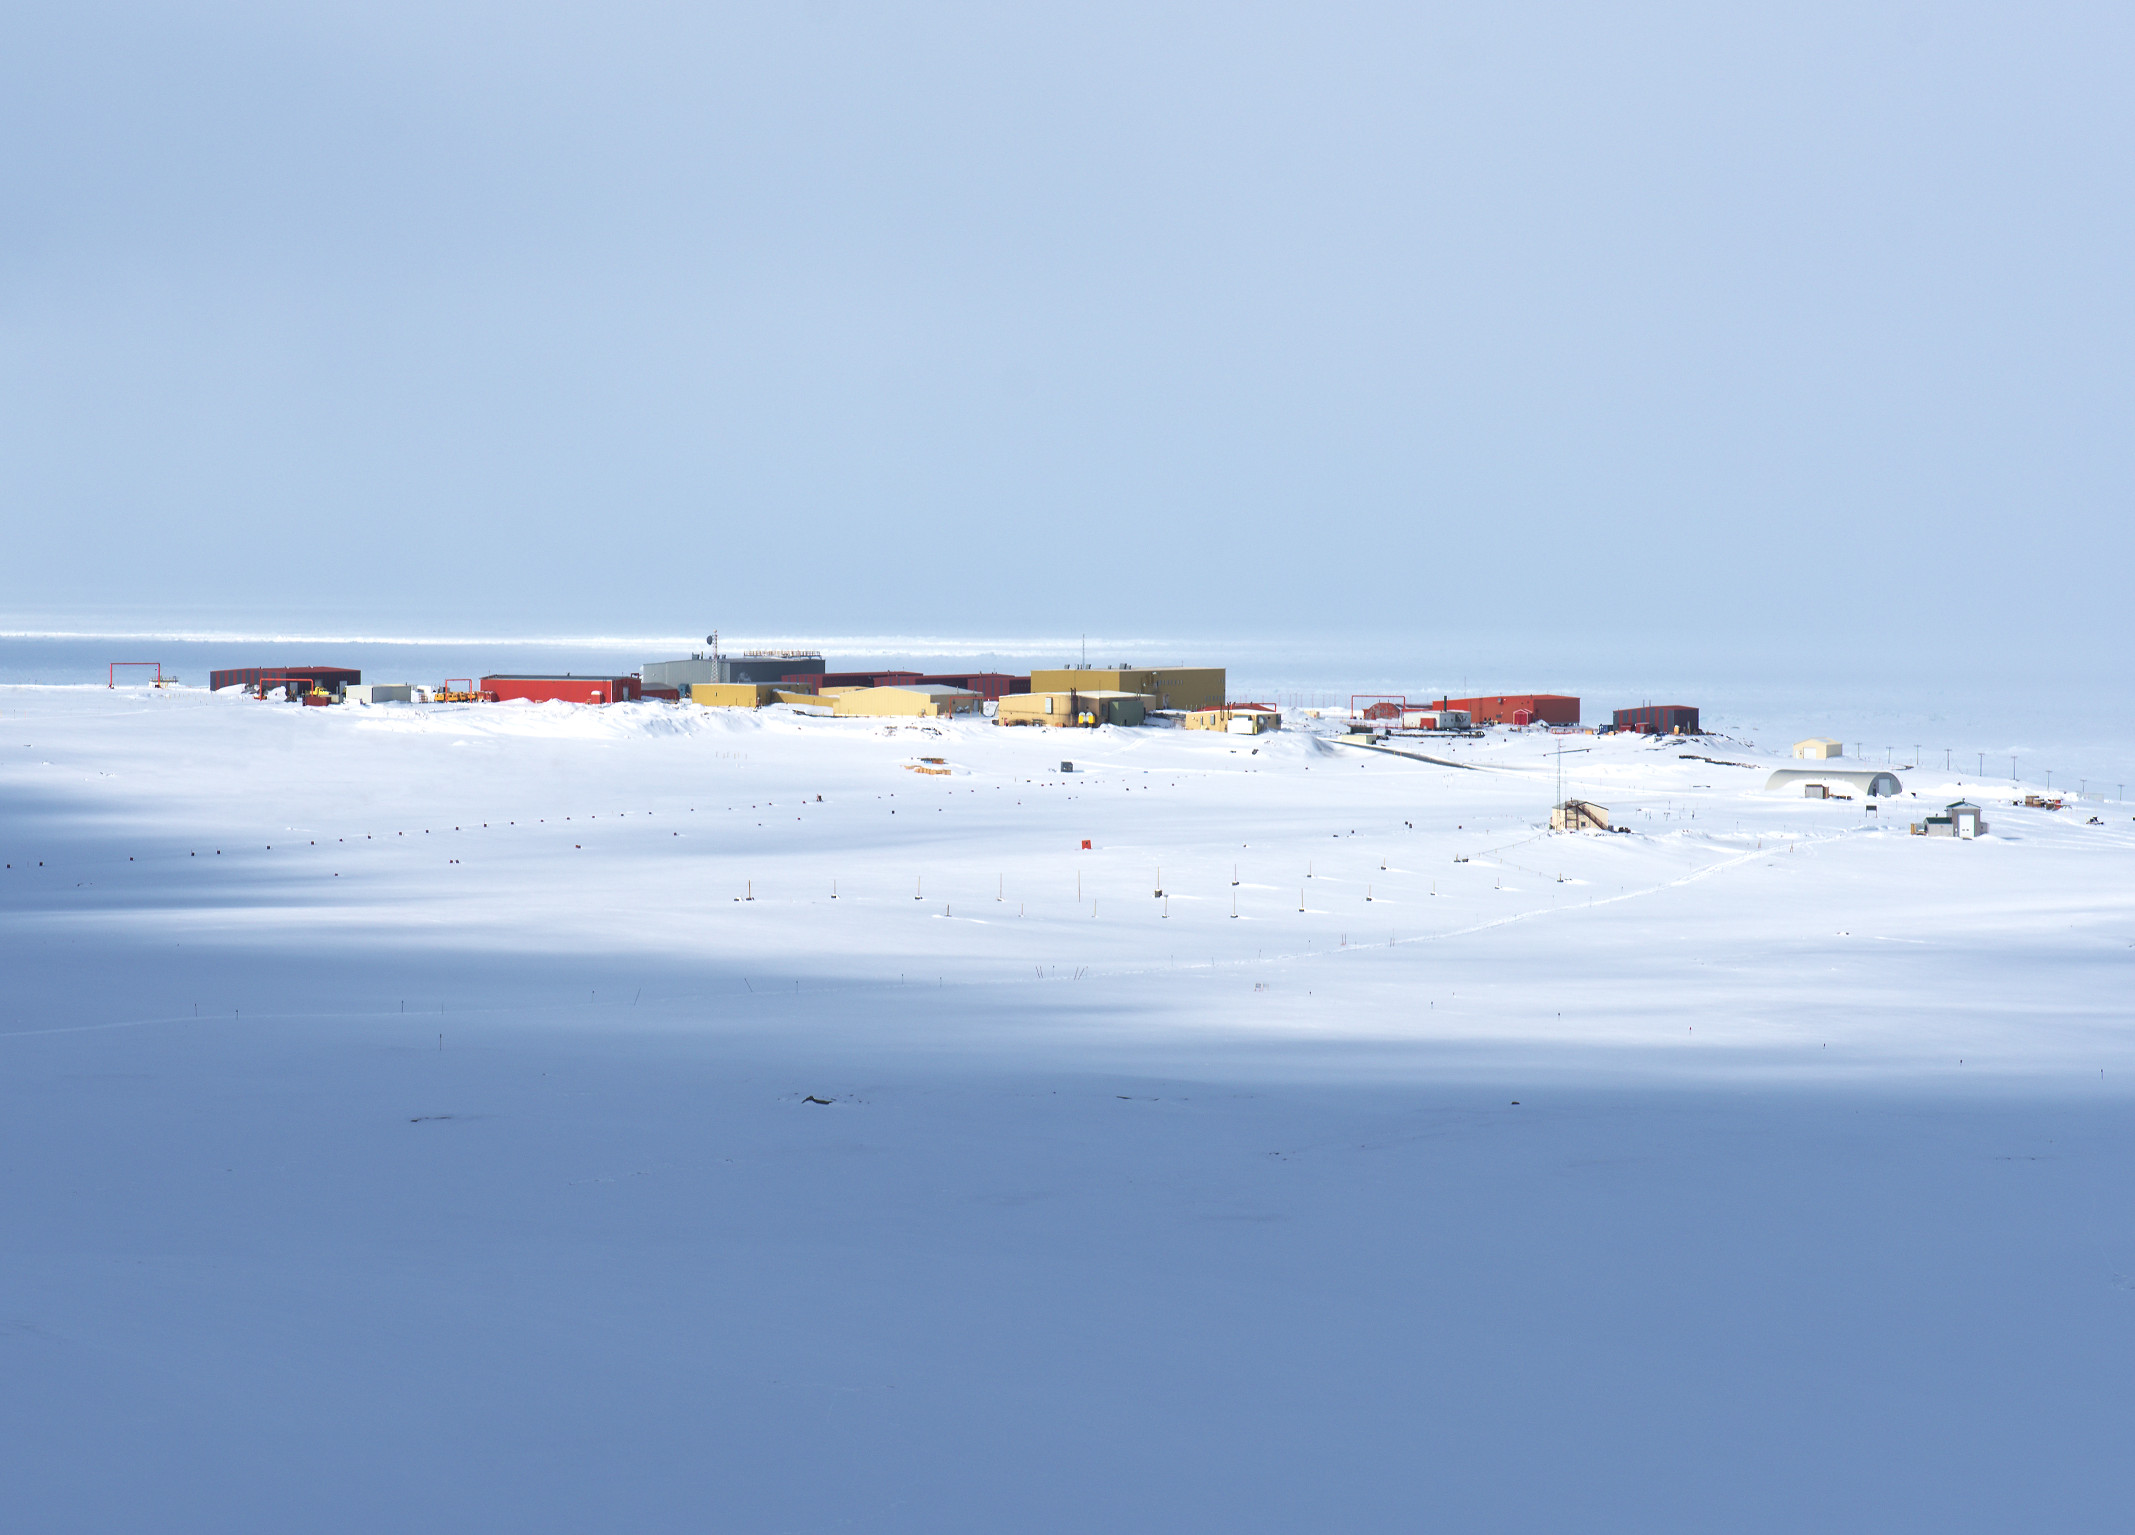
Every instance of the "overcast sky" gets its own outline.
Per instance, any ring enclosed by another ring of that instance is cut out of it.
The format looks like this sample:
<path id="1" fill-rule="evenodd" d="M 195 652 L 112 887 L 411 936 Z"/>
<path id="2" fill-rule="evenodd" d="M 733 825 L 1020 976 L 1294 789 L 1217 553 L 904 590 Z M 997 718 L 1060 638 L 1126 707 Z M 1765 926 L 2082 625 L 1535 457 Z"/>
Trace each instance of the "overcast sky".
<path id="1" fill-rule="evenodd" d="M 2131 14 L 2119 7 L 1189 5 L 525 4 L 67 4 L 11 6 L 0 28 L 0 357 L 1 624 L 314 622 L 391 633 L 1121 634 L 1561 631 L 1596 646 L 1718 634 L 1739 645 L 1946 644 L 1974 656 L 2045 642 L 2093 654 L 2118 637 L 2129 579 Z"/>

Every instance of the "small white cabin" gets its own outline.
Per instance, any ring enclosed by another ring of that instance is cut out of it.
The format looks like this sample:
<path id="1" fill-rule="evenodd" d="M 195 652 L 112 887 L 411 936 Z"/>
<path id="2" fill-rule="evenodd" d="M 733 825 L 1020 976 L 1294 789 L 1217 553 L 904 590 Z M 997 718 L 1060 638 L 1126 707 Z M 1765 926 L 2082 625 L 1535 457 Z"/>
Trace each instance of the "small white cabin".
<path id="1" fill-rule="evenodd" d="M 1973 841 L 1989 831 L 1980 807 L 1967 801 L 1950 803 L 1941 814 L 1929 816 L 1925 822 L 1914 824 L 1911 829 L 1914 835 L 1946 836 Z"/>

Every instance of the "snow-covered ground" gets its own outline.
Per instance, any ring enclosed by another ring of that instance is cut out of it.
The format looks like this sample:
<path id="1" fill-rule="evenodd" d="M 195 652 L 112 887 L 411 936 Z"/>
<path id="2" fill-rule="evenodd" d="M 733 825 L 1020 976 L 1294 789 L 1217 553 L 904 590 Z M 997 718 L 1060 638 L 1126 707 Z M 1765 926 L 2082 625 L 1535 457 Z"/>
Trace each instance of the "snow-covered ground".
<path id="1" fill-rule="evenodd" d="M 41 1530 L 1932 1530 L 2093 1527 L 2123 1519 L 2135 1336 L 2135 1057 L 2126 1001 L 2135 952 L 2135 826 L 2125 806 L 2013 808 L 2009 787 L 1901 767 L 1907 795 L 1878 809 L 1762 794 L 1774 757 L 1741 744 L 1496 732 L 1440 750 L 1454 768 L 1317 737 L 896 724 L 629 705 L 296 708 L 186 690 L 0 687 L 0 1053 L 8 1240 L 0 1266 L 1 1468 L 20 1527 Z M 1963 794 L 1986 806 L 1989 838 L 1910 838 L 1905 823 Z M 1560 766 L 1568 793 L 1604 804 L 1630 835 L 1549 834 Z"/>

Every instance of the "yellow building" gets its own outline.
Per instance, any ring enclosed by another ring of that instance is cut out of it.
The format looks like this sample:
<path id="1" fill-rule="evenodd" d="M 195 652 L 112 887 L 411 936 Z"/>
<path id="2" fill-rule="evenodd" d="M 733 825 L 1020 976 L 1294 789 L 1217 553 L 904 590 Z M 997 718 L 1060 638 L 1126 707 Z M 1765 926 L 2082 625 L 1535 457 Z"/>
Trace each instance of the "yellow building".
<path id="1" fill-rule="evenodd" d="M 1063 690 L 1006 695 L 998 701 L 996 716 L 997 725 L 1076 726 L 1092 727 L 1101 724 L 1139 726 L 1156 704 L 1154 697 L 1114 690 L 1090 691 Z"/>
<path id="2" fill-rule="evenodd" d="M 979 713 L 981 700 L 978 694 L 944 685 L 916 683 L 902 686 L 834 690 L 829 696 L 833 714 L 842 717 L 945 717 Z"/>
<path id="3" fill-rule="evenodd" d="M 1282 729 L 1282 717 L 1276 710 L 1252 704 L 1226 704 L 1189 712 L 1182 722 L 1185 728 L 1245 734 L 1255 734 Z"/>
<path id="4" fill-rule="evenodd" d="M 1796 758 L 1817 759 L 1830 759 L 1843 757 L 1842 743 L 1828 738 L 1810 738 L 1794 743 L 1793 754 Z"/>
<path id="5" fill-rule="evenodd" d="M 1223 704 L 1226 692 L 1225 668 L 1100 669 L 1067 668 L 1052 670 L 1032 670 L 1031 693 L 1118 693 L 1146 695 L 1156 700 L 1149 707 L 1164 710 L 1193 710 Z"/>
<path id="6" fill-rule="evenodd" d="M 783 684 L 733 683 L 700 683 L 691 684 L 690 693 L 692 701 L 700 706 L 756 709 L 774 701 L 774 696 L 786 688 Z"/>

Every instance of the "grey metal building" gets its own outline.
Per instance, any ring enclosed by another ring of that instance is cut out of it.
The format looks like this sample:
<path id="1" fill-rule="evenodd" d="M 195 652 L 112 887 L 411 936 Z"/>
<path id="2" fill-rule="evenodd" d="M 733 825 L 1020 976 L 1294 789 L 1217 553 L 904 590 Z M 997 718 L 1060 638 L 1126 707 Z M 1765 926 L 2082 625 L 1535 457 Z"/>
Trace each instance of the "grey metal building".
<path id="1" fill-rule="evenodd" d="M 826 669 L 823 656 L 813 652 L 757 652 L 734 656 L 697 654 L 689 658 L 645 663 L 640 674 L 644 685 L 677 688 L 686 697 L 692 683 L 777 683 L 793 677 L 808 679 L 820 678 Z"/>

